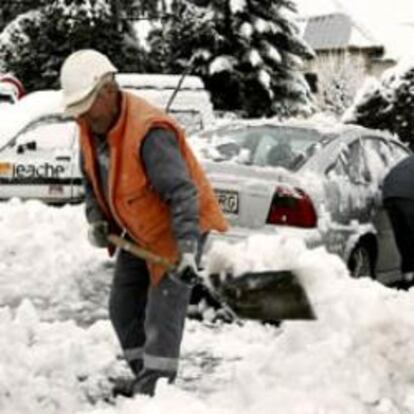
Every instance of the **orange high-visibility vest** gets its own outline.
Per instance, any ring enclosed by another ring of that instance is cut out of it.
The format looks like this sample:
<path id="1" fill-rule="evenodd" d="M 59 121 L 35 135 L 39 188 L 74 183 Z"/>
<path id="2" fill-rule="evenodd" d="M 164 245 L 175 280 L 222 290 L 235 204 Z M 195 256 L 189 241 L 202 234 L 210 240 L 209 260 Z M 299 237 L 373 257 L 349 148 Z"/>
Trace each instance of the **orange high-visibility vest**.
<path id="1" fill-rule="evenodd" d="M 176 136 L 181 153 L 198 192 L 199 228 L 201 233 L 213 230 L 224 232 L 228 227 L 212 188 L 201 167 L 186 142 L 184 133 L 171 117 L 144 100 L 126 92 L 122 92 L 121 112 L 116 124 L 107 135 L 110 161 L 108 178 L 109 182 L 109 206 L 104 196 L 97 173 L 96 151 L 93 137 L 84 123 L 80 121 L 80 142 L 84 160 L 84 170 L 92 185 L 97 202 L 109 221 L 115 222 L 119 227 L 126 230 L 136 243 L 148 250 L 167 259 L 174 264 L 178 259 L 178 246 L 173 234 L 168 206 L 152 188 L 145 173 L 140 154 L 140 145 L 151 128 L 164 128 L 173 132 Z M 165 273 L 165 268 L 147 262 L 152 283 L 156 285 Z"/>

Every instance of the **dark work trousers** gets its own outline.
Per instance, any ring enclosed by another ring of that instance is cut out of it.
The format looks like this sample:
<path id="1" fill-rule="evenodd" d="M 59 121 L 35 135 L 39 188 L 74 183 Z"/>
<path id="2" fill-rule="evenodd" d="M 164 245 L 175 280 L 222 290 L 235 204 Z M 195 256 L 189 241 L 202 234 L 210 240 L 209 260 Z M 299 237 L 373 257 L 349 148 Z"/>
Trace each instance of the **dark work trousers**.
<path id="1" fill-rule="evenodd" d="M 149 274 L 145 262 L 127 252 L 121 250 L 117 256 L 114 277 L 110 297 L 109 312 L 111 321 L 118 337 L 126 359 L 137 378 L 134 388 L 134 392 L 152 395 L 155 389 L 156 381 L 162 376 L 173 382 L 177 372 L 180 348 L 191 289 L 188 285 L 167 275 L 155 286 L 150 285 Z"/>
<path id="2" fill-rule="evenodd" d="M 395 239 L 401 258 L 401 273 L 414 272 L 414 200 L 402 198 L 389 198 L 384 201 L 384 206 L 388 214 L 393 230 Z"/>

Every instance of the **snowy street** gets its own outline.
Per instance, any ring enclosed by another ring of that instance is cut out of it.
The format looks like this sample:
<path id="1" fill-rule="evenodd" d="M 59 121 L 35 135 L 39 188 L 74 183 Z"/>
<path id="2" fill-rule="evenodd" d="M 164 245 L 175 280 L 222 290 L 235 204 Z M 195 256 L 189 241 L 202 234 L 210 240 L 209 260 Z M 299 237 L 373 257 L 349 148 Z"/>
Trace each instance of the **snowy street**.
<path id="1" fill-rule="evenodd" d="M 52 0 L 0 0 L 0 414 L 414 414 L 414 51 L 414 0 Z"/>
<path id="2" fill-rule="evenodd" d="M 119 359 L 120 350 L 107 317 L 107 296 L 112 273 L 112 264 L 106 253 L 90 247 L 86 238 L 82 206 L 57 208 L 49 207 L 37 202 L 22 203 L 16 201 L 0 204 L 2 259 L 0 273 L 0 329 L 2 333 L 0 343 L 0 411 L 6 413 L 70 413 L 91 409 L 92 404 L 107 405 L 103 400 L 108 398 L 110 386 L 107 378 L 114 375 L 128 375 L 125 366 Z M 278 335 L 277 329 L 251 323 L 242 328 L 235 325 L 212 325 L 189 321 L 183 352 L 182 373 L 177 384 L 178 388 L 187 391 L 197 399 L 219 391 L 223 385 L 231 383 L 236 365 L 247 355 L 262 347 Z"/>
<path id="3" fill-rule="evenodd" d="M 270 412 L 300 413 L 414 413 L 414 365 L 409 357 L 414 350 L 411 337 L 414 326 L 413 292 L 393 291 L 367 279 L 351 280 L 342 262 L 322 249 L 308 252 L 298 240 L 251 240 L 250 245 L 234 247 L 232 256 L 243 266 L 243 261 L 266 261 L 271 266 L 285 266 L 289 262 L 298 272 L 307 288 L 318 315 L 318 322 L 285 322 L 280 329 L 248 321 L 242 326 L 188 321 L 182 348 L 182 361 L 176 385 L 159 384 L 156 398 L 139 397 L 108 402 L 110 384 L 108 378 L 127 373 L 112 329 L 107 319 L 106 304 L 111 265 L 104 252 L 91 248 L 87 242 L 82 206 L 51 208 L 37 202 L 22 203 L 14 200 L 0 205 L 1 264 L 0 271 L 0 412 L 9 414 L 90 413 L 97 414 L 162 413 L 167 410 L 191 414 L 215 413 L 220 414 Z"/>

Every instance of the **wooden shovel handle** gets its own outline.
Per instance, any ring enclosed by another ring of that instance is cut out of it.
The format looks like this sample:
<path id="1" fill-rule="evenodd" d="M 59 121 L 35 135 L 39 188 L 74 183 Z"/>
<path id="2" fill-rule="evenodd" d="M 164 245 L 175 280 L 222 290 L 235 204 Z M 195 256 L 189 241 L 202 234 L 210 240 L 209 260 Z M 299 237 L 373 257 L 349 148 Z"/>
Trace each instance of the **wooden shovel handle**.
<path id="1" fill-rule="evenodd" d="M 108 237 L 108 240 L 114 245 L 132 254 L 141 259 L 150 261 L 152 263 L 163 266 L 166 270 L 170 271 L 174 270 L 175 266 L 170 262 L 166 259 L 162 257 L 152 253 L 147 250 L 137 246 L 135 243 L 131 242 L 111 233 Z"/>

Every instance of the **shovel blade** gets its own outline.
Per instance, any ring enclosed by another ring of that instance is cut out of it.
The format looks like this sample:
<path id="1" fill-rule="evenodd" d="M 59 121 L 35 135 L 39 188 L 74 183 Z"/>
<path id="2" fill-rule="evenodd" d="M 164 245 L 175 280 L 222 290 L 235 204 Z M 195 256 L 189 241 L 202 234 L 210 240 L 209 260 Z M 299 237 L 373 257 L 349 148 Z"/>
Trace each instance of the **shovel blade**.
<path id="1" fill-rule="evenodd" d="M 311 320 L 316 319 L 314 311 L 310 303 L 305 290 L 294 273 L 290 271 L 267 271 L 263 272 L 249 272 L 237 277 L 231 277 L 231 275 L 220 285 L 219 294 L 222 299 L 240 318 L 261 320 L 267 322 L 278 322 L 284 320 Z"/>

